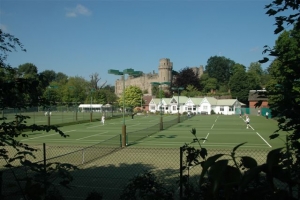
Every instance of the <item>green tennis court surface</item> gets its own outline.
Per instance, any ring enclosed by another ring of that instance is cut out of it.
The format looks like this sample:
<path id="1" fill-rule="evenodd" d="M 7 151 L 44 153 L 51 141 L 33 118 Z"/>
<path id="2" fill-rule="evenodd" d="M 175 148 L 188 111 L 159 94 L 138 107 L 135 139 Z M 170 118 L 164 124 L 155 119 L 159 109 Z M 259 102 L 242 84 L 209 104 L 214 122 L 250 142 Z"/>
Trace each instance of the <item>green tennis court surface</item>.
<path id="1" fill-rule="evenodd" d="M 190 143 L 194 137 L 191 133 L 192 128 L 196 128 L 198 139 L 203 138 L 207 139 L 200 142 L 203 147 L 217 149 L 232 148 L 241 143 L 248 142 L 240 148 L 263 149 L 270 149 L 284 146 L 282 140 L 278 139 L 269 140 L 269 136 L 277 129 L 277 122 L 273 120 L 268 120 L 261 116 L 250 116 L 250 128 L 246 130 L 246 124 L 243 117 L 242 119 L 238 116 L 211 115 L 198 115 L 193 117 L 162 132 L 157 133 L 146 139 L 135 144 L 135 146 L 164 147 L 179 147 L 186 143 Z M 285 138 L 283 132 L 281 138 Z"/>
<path id="2" fill-rule="evenodd" d="M 219 153 L 230 154 L 230 149 L 241 143 L 248 142 L 238 150 L 236 155 L 247 155 L 255 158 L 259 163 L 263 163 L 266 159 L 267 151 L 284 145 L 280 139 L 270 140 L 269 137 L 277 128 L 277 122 L 260 116 L 250 116 L 251 129 L 246 129 L 246 124 L 243 119 L 238 116 L 212 115 L 198 115 L 178 123 L 162 131 L 159 130 L 160 115 L 152 115 L 148 116 L 136 116 L 132 119 L 126 115 L 125 122 L 127 127 L 128 143 L 128 148 L 120 148 L 120 140 L 119 136 L 122 130 L 123 118 L 106 120 L 105 126 L 99 121 L 62 127 L 60 129 L 70 136 L 65 138 L 54 132 L 29 132 L 29 137 L 20 139 L 24 142 L 33 145 L 42 145 L 42 143 L 46 143 L 47 162 L 64 162 L 80 166 L 81 170 L 72 172 L 75 180 L 72 182 L 73 190 L 62 190 L 66 199 L 84 199 L 90 191 L 101 191 L 106 199 L 118 199 L 122 190 L 128 182 L 133 176 L 146 170 L 151 170 L 171 187 L 177 188 L 180 160 L 179 148 L 186 143 L 190 143 L 195 137 L 190 133 L 194 127 L 197 131 L 198 138 L 206 138 L 206 140 L 200 142 L 202 146 L 208 149 L 209 156 Z M 164 115 L 162 120 L 166 123 L 172 121 L 177 120 L 177 115 Z M 188 172 L 192 176 L 198 174 L 201 169 L 197 168 L 193 168 Z M 37 153 L 37 160 L 42 160 L 43 156 L 42 147 Z M 7 174 L 5 180 L 11 180 L 10 174 Z M 153 133 L 146 137 L 145 132 Z M 282 133 L 282 139 L 285 135 Z M 196 146 L 199 144 L 192 144 Z"/>
<path id="3" fill-rule="evenodd" d="M 116 119 L 110 119 L 106 120 L 104 126 L 99 119 L 99 121 L 81 124 L 66 126 L 59 128 L 66 134 L 70 136 L 66 138 L 61 137 L 58 133 L 52 131 L 50 132 L 44 132 L 40 131 L 32 132 L 28 132 L 29 138 L 22 138 L 21 141 L 28 143 L 42 144 L 43 143 L 55 145 L 68 145 L 87 146 L 95 144 L 106 141 L 121 134 L 123 122 L 123 118 L 118 118 Z M 156 115 L 149 116 L 135 116 L 133 120 L 130 115 L 125 117 L 125 122 L 128 135 L 131 133 L 138 134 L 137 131 L 142 130 L 147 130 L 151 128 L 153 132 L 159 131 L 159 126 L 157 125 L 160 121 L 160 117 Z M 170 120 L 178 119 L 176 115 L 169 115 L 168 116 L 164 116 L 164 120 L 166 123 Z M 119 139 L 117 139 L 119 146 L 120 142 Z M 143 135 L 142 131 L 140 134 Z M 107 145 L 108 143 L 104 143 Z"/>
<path id="4" fill-rule="evenodd" d="M 284 145 L 280 139 L 269 140 L 269 136 L 277 129 L 277 121 L 269 119 L 268 120 L 261 116 L 250 116 L 250 129 L 246 129 L 246 124 L 243 118 L 238 116 L 214 115 L 198 115 L 191 118 L 160 132 L 159 129 L 160 115 L 152 115 L 148 116 L 136 116 L 132 119 L 126 115 L 125 120 L 128 139 L 128 146 L 143 147 L 167 147 L 174 148 L 179 147 L 186 143 L 190 143 L 194 138 L 190 131 L 194 128 L 197 130 L 197 137 L 206 139 L 200 143 L 207 148 L 232 148 L 240 143 L 247 142 L 242 148 L 269 149 L 280 147 Z M 115 137 L 120 135 L 122 130 L 123 118 L 106 120 L 104 126 L 100 121 L 62 127 L 61 130 L 70 137 L 64 138 L 54 132 L 37 132 L 29 133 L 29 138 L 23 138 L 22 141 L 29 143 L 60 145 L 68 145 L 87 146 L 103 142 L 103 145 L 120 145 L 120 137 Z M 163 118 L 164 123 L 177 118 L 177 115 L 164 115 Z M 140 133 L 142 139 L 143 133 L 148 131 L 153 134 L 141 140 L 137 139 Z M 104 142 L 114 137 L 114 143 Z M 283 132 L 281 138 L 285 138 Z"/>

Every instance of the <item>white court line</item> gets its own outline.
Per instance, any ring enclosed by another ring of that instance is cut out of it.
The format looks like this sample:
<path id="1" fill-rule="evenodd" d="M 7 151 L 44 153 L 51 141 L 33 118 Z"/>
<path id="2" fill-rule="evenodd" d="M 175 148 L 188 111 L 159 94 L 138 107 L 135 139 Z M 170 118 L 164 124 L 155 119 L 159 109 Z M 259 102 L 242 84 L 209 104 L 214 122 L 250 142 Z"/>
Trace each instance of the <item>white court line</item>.
<path id="1" fill-rule="evenodd" d="M 216 123 L 217 121 L 217 120 L 219 116 L 218 116 L 215 121 Z"/>
<path id="2" fill-rule="evenodd" d="M 92 135 L 81 138 L 75 140 L 79 140 L 87 138 L 96 136 L 101 135 L 105 133 L 109 133 L 108 132 L 109 131 L 104 132 L 97 134 Z"/>
<path id="3" fill-rule="evenodd" d="M 255 133 L 270 147 L 273 147 L 257 132 Z M 254 128 L 250 125 L 249 125 L 252 130 L 254 130 Z M 246 121 L 242 118 L 244 122 Z"/>
<path id="4" fill-rule="evenodd" d="M 51 135 L 56 135 L 59 133 L 52 133 L 54 134 L 49 134 L 41 136 L 30 138 L 22 140 L 21 141 L 31 140 L 34 139 L 44 137 L 53 136 Z M 72 130 L 68 131 L 64 132 L 64 133 L 76 131 L 77 130 Z"/>
<path id="5" fill-rule="evenodd" d="M 89 127 L 86 128 L 92 128 L 96 127 L 103 126 L 102 124 L 100 125 Z"/>
<path id="6" fill-rule="evenodd" d="M 212 130 L 214 126 L 214 123 L 211 128 Z"/>
<path id="7" fill-rule="evenodd" d="M 256 132 L 259 137 L 270 147 L 273 147 L 257 132 Z"/>
<path id="8" fill-rule="evenodd" d="M 137 124 L 129 126 L 127 127 L 131 127 L 140 125 L 142 123 L 138 123 L 140 124 Z"/>
<path id="9" fill-rule="evenodd" d="M 204 141 L 203 142 L 204 144 L 207 139 L 209 135 L 209 134 L 208 132 L 207 136 L 206 136 Z"/>

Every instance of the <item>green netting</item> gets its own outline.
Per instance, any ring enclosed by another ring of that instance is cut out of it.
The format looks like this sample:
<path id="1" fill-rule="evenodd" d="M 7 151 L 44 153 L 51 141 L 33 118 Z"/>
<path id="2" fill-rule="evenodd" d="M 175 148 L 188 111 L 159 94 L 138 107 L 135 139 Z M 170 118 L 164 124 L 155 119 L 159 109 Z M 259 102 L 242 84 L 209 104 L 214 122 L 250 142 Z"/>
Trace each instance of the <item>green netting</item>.
<path id="1" fill-rule="evenodd" d="M 268 113 L 268 118 L 272 118 L 272 114 L 270 109 L 268 108 L 238 108 L 235 110 L 235 114 L 240 115 L 238 114 L 245 115 L 243 114 L 252 115 L 257 115 L 266 116 L 267 111 Z"/>
<path id="2" fill-rule="evenodd" d="M 131 145 L 138 141 L 143 139 L 156 133 L 160 131 L 160 124 L 156 124 L 156 125 L 140 130 L 132 132 L 127 132 L 126 140 L 127 145 Z M 166 129 L 177 124 L 178 124 L 178 118 L 173 119 L 168 121 L 163 121 L 163 129 Z M 184 121 L 185 120 L 189 118 L 185 115 L 181 115 L 180 118 L 180 122 Z"/>
<path id="3" fill-rule="evenodd" d="M 104 141 L 98 143 L 94 145 L 79 149 L 76 149 L 76 147 L 64 146 L 58 147 L 60 148 L 60 152 L 62 152 L 62 154 L 57 156 L 57 150 L 58 149 L 53 149 L 50 147 L 47 151 L 47 162 L 53 162 L 70 163 L 77 166 L 83 164 L 85 164 L 105 156 L 117 151 L 121 148 L 121 139 L 120 135 L 117 135 Z M 56 154 L 51 154 L 53 150 Z"/>

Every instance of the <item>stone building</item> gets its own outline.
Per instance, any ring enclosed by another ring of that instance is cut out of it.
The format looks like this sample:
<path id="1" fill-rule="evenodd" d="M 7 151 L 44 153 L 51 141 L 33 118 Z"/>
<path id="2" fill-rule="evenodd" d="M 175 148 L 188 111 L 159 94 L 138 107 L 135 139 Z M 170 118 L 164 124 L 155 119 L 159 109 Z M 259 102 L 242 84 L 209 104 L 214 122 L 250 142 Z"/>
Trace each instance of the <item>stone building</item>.
<path id="1" fill-rule="evenodd" d="M 172 74 L 173 68 L 173 64 L 170 60 L 169 58 L 163 58 L 159 60 L 158 73 L 155 73 L 154 69 L 153 71 L 154 72 L 146 74 L 144 72 L 141 76 L 137 77 L 127 75 L 127 79 L 125 81 L 125 87 L 132 86 L 136 86 L 140 88 L 143 92 L 144 93 L 152 95 L 152 87 L 151 82 L 172 82 L 173 77 Z M 121 96 L 123 92 L 123 82 L 124 76 L 122 76 L 121 79 L 117 79 L 115 83 L 115 93 L 117 96 Z M 201 67 L 192 67 L 193 71 L 200 77 L 203 73 L 203 66 L 199 66 Z"/>

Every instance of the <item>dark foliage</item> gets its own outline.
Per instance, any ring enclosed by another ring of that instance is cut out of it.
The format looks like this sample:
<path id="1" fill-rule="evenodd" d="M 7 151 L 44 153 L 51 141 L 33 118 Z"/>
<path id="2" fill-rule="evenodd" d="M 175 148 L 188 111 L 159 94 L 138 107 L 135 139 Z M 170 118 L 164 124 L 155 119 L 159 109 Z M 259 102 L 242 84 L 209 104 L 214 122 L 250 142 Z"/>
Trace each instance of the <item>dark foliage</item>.
<path id="1" fill-rule="evenodd" d="M 198 78 L 198 74 L 195 74 L 193 70 L 191 68 L 187 67 L 183 69 L 179 71 L 179 72 L 176 76 L 174 83 L 172 85 L 176 87 L 180 87 L 187 88 L 188 85 L 192 85 L 193 86 L 200 91 L 201 90 L 200 79 Z"/>

